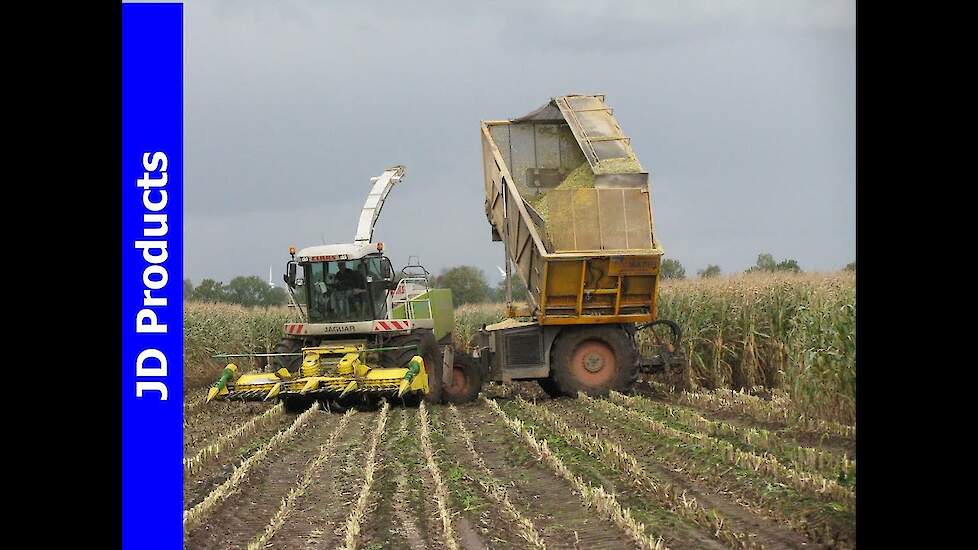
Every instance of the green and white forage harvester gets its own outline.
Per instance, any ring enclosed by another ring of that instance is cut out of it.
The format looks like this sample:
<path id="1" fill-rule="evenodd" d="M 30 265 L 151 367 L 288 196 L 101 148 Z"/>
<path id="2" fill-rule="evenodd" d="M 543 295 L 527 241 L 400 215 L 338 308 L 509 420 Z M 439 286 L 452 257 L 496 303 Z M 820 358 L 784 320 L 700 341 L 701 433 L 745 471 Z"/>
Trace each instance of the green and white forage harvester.
<path id="1" fill-rule="evenodd" d="M 282 400 L 289 411 L 305 409 L 316 399 L 341 408 L 383 397 L 432 402 L 464 402 L 475 398 L 481 385 L 480 371 L 471 359 L 451 347 L 454 318 L 451 290 L 429 288 L 429 272 L 416 262 L 403 268 L 397 278 L 382 242 L 373 242 L 373 230 L 389 192 L 406 176 L 404 166 L 394 166 L 372 179 L 353 242 L 306 247 L 297 252 L 292 246 L 284 277 L 290 296 L 290 306 L 297 310 L 302 320 L 284 324 L 282 338 L 271 354 L 222 355 L 226 357 L 264 356 L 270 359 L 266 372 L 240 373 L 237 365 L 229 363 L 208 393 L 208 400 Z"/>

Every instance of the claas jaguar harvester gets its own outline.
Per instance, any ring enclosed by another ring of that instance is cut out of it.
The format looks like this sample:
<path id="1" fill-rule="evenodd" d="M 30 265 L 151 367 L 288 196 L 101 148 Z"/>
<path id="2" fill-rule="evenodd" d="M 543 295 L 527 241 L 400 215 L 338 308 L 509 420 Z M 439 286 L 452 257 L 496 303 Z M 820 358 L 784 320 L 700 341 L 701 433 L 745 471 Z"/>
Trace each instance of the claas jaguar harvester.
<path id="1" fill-rule="evenodd" d="M 649 174 L 642 166 L 603 95 L 568 95 L 555 97 L 537 110 L 516 119 L 482 121 L 481 132 L 486 216 L 491 227 L 491 240 L 503 242 L 506 256 L 507 320 L 482 328 L 472 344 L 483 378 L 494 381 L 535 380 L 551 395 L 602 394 L 631 387 L 642 371 L 666 371 L 679 383 L 688 369 L 679 347 L 681 334 L 677 323 L 657 319 L 657 296 L 663 252 L 653 229 Z M 511 276 L 514 270 L 529 290 L 526 306 L 513 305 Z M 654 354 L 643 358 L 635 339 L 645 329 Z"/>
<path id="2" fill-rule="evenodd" d="M 374 179 L 360 216 L 353 243 L 312 246 L 296 251 L 292 246 L 284 277 L 290 296 L 290 306 L 297 308 L 302 320 L 285 324 L 282 338 L 271 354 L 243 354 L 239 356 L 262 356 L 270 359 L 266 372 L 241 373 L 235 363 L 228 364 L 209 391 L 208 400 L 282 400 L 289 411 L 303 410 L 316 399 L 340 408 L 383 397 L 416 400 L 461 402 L 477 396 L 464 382 L 480 378 L 476 365 L 461 354 L 455 354 L 451 346 L 454 317 L 451 290 L 428 288 L 428 272 L 420 265 L 405 266 L 397 279 L 381 242 L 373 242 L 374 227 L 387 196 L 406 174 L 403 166 L 393 166 Z"/>

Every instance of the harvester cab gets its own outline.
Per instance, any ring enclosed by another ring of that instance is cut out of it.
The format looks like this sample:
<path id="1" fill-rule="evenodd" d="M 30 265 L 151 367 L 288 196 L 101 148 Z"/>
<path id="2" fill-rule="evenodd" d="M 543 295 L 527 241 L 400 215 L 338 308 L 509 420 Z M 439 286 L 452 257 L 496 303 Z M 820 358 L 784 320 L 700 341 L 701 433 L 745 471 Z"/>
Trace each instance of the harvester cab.
<path id="1" fill-rule="evenodd" d="M 237 400 L 283 400 L 289 410 L 301 410 L 317 399 L 344 408 L 358 401 L 386 397 L 442 401 L 444 385 L 451 399 L 455 354 L 451 347 L 454 318 L 451 290 L 428 288 L 429 273 L 419 265 L 409 265 L 396 277 L 391 261 L 385 256 L 383 242 L 373 242 L 374 227 L 387 196 L 405 174 L 404 166 L 393 166 L 371 180 L 371 188 L 361 213 L 353 243 L 317 245 L 297 250 L 292 246 L 284 277 L 292 306 L 301 320 L 284 324 L 282 338 L 271 354 L 222 354 L 218 357 L 268 357 L 265 372 L 240 373 L 237 364 L 228 364 L 209 392 L 208 399 Z"/>
<path id="2" fill-rule="evenodd" d="M 393 272 L 390 260 L 374 245 L 341 244 L 313 247 L 302 250 L 299 254 L 298 266 L 301 270 L 301 276 L 292 280 L 286 279 L 290 289 L 296 289 L 306 305 L 303 313 L 310 323 L 333 323 L 366 321 L 385 318 L 387 314 L 388 291 L 394 289 Z M 292 272 L 293 259 L 288 269 Z"/>

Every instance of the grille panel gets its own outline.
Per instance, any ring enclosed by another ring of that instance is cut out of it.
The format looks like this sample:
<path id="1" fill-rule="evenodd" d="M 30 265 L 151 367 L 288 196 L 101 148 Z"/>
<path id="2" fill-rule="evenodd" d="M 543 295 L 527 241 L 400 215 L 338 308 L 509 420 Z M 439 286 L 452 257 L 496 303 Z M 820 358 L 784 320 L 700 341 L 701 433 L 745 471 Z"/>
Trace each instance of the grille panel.
<path id="1" fill-rule="evenodd" d="M 514 335 L 506 337 L 506 350 L 507 364 L 514 366 L 525 366 L 538 365 L 541 363 L 540 348 L 540 336 L 536 333 L 530 334 Z"/>

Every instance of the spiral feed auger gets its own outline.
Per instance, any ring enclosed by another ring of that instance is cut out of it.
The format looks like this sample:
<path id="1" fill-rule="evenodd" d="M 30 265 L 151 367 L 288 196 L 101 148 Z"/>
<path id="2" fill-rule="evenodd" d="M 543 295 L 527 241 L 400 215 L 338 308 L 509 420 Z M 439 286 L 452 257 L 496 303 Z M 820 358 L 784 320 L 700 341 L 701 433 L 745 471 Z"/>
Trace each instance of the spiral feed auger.
<path id="1" fill-rule="evenodd" d="M 272 373 L 250 373 L 238 375 L 238 367 L 232 363 L 227 365 L 219 378 L 209 390 L 207 400 L 248 400 L 263 401 L 292 396 L 301 396 L 318 399 L 342 398 L 353 392 L 358 392 L 398 398 L 411 394 L 427 394 L 429 390 L 427 373 L 421 355 L 414 355 L 405 367 L 391 368 L 380 367 L 366 360 L 367 356 L 386 351 L 393 351 L 414 346 L 378 348 L 368 348 L 362 344 L 337 344 L 302 348 L 302 364 L 294 373 L 283 367 Z"/>

